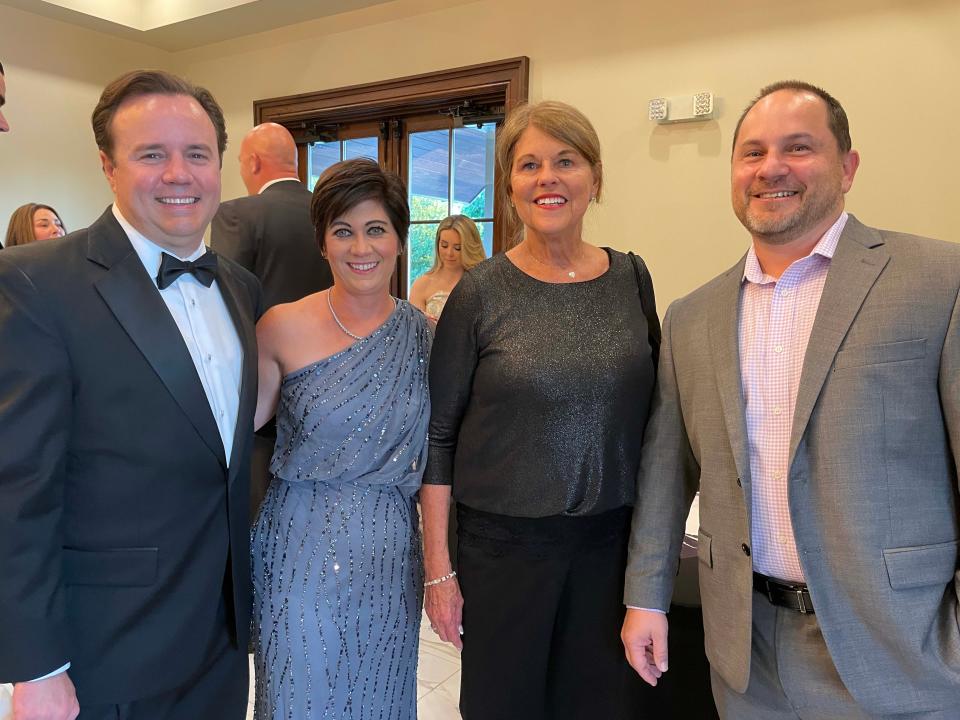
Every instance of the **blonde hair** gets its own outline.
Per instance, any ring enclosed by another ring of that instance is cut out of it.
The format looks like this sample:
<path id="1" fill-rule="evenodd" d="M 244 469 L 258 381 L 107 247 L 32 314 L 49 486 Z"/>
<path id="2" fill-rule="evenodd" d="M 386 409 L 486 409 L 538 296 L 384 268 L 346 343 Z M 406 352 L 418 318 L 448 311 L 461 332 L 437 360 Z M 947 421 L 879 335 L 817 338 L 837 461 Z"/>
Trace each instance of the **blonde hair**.
<path id="1" fill-rule="evenodd" d="M 60 219 L 59 215 L 55 209 L 48 205 L 35 203 L 28 203 L 16 209 L 10 217 L 4 243 L 7 248 L 30 243 L 35 241 L 34 226 L 34 215 L 38 209 L 47 209 Z M 61 228 L 64 225 L 61 219 Z"/>
<path id="2" fill-rule="evenodd" d="M 517 236 L 513 241 L 519 241 L 522 230 L 516 210 L 510 203 L 511 175 L 515 146 L 526 129 L 532 126 L 575 149 L 590 165 L 597 183 L 597 189 L 594 199 L 599 202 L 602 190 L 603 178 L 600 144 L 597 133 L 587 117 L 575 107 L 559 101 L 543 101 L 538 103 L 521 105 L 512 111 L 497 135 L 496 146 L 496 183 L 498 200 L 509 224 L 517 228 Z"/>
<path id="3" fill-rule="evenodd" d="M 435 239 L 435 253 L 434 264 L 427 273 L 433 273 L 441 267 L 442 263 L 439 252 L 440 235 L 445 230 L 451 229 L 457 232 L 461 241 L 461 260 L 464 270 L 469 270 L 487 258 L 477 226 L 469 217 L 457 214 L 449 216 L 441 221 L 437 228 Z"/>

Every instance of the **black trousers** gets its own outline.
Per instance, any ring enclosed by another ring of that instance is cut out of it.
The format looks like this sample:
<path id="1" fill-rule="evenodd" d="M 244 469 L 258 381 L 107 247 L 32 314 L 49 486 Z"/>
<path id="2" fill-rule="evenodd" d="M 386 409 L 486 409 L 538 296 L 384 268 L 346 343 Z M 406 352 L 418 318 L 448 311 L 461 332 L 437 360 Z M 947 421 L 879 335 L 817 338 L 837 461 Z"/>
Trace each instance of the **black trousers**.
<path id="1" fill-rule="evenodd" d="M 463 641 L 460 709 L 464 720 L 593 720 L 642 719 L 649 690 L 627 664 L 619 636 L 625 611 L 622 598 L 630 515 L 629 507 L 590 517 L 513 518 L 475 511 L 460 505 L 459 512 L 458 578 L 464 598 Z"/>

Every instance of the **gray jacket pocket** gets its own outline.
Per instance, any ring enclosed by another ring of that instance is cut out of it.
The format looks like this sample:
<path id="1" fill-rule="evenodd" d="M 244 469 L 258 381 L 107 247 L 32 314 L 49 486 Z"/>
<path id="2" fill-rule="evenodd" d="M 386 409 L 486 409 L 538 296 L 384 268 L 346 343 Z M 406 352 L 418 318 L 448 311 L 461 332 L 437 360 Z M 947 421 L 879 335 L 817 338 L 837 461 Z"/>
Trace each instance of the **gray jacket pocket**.
<path id="1" fill-rule="evenodd" d="M 839 370 L 844 368 L 864 366 L 907 361 L 924 357 L 926 340 L 920 338 L 895 342 L 865 345 L 854 345 L 843 348 L 837 353 L 834 364 L 834 370 Z"/>
<path id="2" fill-rule="evenodd" d="M 958 542 L 954 540 L 949 542 L 919 546 L 886 549 L 882 550 L 891 588 L 896 590 L 935 585 L 944 585 L 951 581 L 957 569 L 957 558 Z"/>

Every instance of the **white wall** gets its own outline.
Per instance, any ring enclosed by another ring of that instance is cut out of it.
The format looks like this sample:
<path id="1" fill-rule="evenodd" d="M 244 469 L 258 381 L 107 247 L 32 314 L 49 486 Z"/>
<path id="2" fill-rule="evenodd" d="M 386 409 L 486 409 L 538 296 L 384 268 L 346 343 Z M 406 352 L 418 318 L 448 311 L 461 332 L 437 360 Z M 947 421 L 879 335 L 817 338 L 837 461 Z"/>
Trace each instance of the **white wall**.
<path id="1" fill-rule="evenodd" d="M 111 201 L 112 195 L 102 174 L 89 120 L 103 87 L 122 72 L 138 67 L 162 67 L 171 65 L 169 53 L 0 5 L 0 58 L 6 71 L 7 103 L 3 111 L 11 125 L 11 133 L 0 136 L 0 236 L 5 235 L 7 220 L 14 209 L 28 202 L 41 202 L 57 208 L 69 230 L 90 224 Z"/>
<path id="2" fill-rule="evenodd" d="M 749 242 L 729 208 L 728 176 L 730 139 L 739 110 L 765 83 L 793 76 L 823 85 L 845 104 L 862 164 L 847 206 L 867 223 L 960 241 L 960 216 L 954 200 L 960 151 L 953 137 L 960 95 L 952 90 L 960 73 L 960 3 L 948 0 L 809 0 L 801 6 L 634 0 L 554 0 L 548 4 L 523 0 L 479 0 L 450 7 L 440 0 L 399 0 L 388 4 L 170 55 L 0 6 L 0 58 L 8 66 L 9 106 L 15 133 L 0 139 L 0 219 L 25 200 L 47 200 L 64 211 L 69 226 L 88 222 L 110 198 L 97 166 L 88 118 L 103 83 L 130 67 L 159 64 L 210 88 L 225 108 L 231 140 L 224 166 L 224 198 L 243 194 L 235 157 L 240 138 L 251 127 L 253 100 L 380 80 L 521 55 L 531 58 L 531 99 L 557 98 L 578 105 L 595 123 L 603 144 L 606 181 L 604 204 L 592 210 L 586 228 L 589 241 L 642 252 L 651 266 L 661 308 L 732 264 Z M 648 98 L 709 89 L 718 96 L 720 113 L 717 121 L 687 126 L 656 126 L 645 119 Z"/>
<path id="3" fill-rule="evenodd" d="M 954 201 L 960 146 L 954 141 L 956 117 L 960 117 L 960 93 L 953 92 L 960 66 L 955 37 L 960 33 L 960 3 L 934 0 L 810 0 L 801 6 L 730 3 L 558 0 L 546 4 L 519 0 L 485 0 L 440 10 L 409 0 L 386 6 L 177 54 L 177 67 L 212 90 L 226 108 L 229 132 L 237 139 L 251 126 L 254 99 L 350 85 L 522 55 L 531 58 L 531 99 L 561 98 L 581 108 L 595 123 L 603 145 L 606 180 L 605 199 L 586 223 L 589 241 L 642 252 L 652 267 L 661 307 L 728 267 L 743 253 L 749 241 L 730 210 L 728 180 L 731 135 L 740 110 L 762 85 L 784 78 L 799 78 L 821 84 L 841 100 L 850 114 L 853 138 L 864 159 L 847 207 L 868 223 L 960 241 L 960 215 Z M 657 126 L 645 119 L 648 98 L 708 89 L 718 95 L 720 111 L 717 121 L 685 126 Z M 224 198 L 243 194 L 232 151 L 225 164 Z"/>

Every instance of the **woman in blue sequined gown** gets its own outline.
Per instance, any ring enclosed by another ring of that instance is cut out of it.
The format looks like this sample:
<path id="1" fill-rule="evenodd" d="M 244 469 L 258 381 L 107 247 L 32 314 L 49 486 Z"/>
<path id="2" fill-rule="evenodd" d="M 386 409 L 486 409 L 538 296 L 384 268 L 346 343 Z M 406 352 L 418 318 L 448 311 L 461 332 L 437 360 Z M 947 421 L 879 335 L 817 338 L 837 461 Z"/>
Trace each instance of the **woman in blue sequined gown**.
<path id="1" fill-rule="evenodd" d="M 257 422 L 264 422 L 277 410 L 277 444 L 270 468 L 273 478 L 252 532 L 256 692 L 256 719 L 408 720 L 416 717 L 416 668 L 423 575 L 415 496 L 421 482 L 429 407 L 426 375 L 430 338 L 426 319 L 417 309 L 389 295 L 389 281 L 410 222 L 405 190 L 400 179 L 363 159 L 335 164 L 319 178 L 310 212 L 336 281 L 331 289 L 270 310 L 259 323 L 260 387 Z"/>

